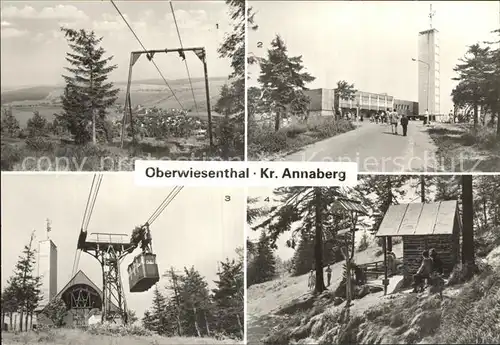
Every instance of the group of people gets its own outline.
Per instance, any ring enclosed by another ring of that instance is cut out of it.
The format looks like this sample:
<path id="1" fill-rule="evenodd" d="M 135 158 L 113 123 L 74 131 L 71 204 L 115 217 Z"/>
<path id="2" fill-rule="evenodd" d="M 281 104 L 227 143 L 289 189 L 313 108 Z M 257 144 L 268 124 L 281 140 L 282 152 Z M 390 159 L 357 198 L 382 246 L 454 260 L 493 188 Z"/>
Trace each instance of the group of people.
<path id="1" fill-rule="evenodd" d="M 413 292 L 418 292 L 424 289 L 423 283 L 427 280 L 428 282 L 433 276 L 437 275 L 441 276 L 443 273 L 443 265 L 441 260 L 438 255 L 437 251 L 434 248 L 429 250 L 424 250 L 422 253 L 422 262 L 417 272 L 413 277 L 414 283 L 414 288 Z"/>
<path id="2" fill-rule="evenodd" d="M 308 283 L 308 288 L 310 289 L 314 289 L 316 281 L 315 280 L 316 278 L 315 271 L 316 270 L 312 269 L 310 271 Z M 327 287 L 331 285 L 332 270 L 330 266 L 330 264 L 328 264 L 326 269 L 327 277 Z"/>

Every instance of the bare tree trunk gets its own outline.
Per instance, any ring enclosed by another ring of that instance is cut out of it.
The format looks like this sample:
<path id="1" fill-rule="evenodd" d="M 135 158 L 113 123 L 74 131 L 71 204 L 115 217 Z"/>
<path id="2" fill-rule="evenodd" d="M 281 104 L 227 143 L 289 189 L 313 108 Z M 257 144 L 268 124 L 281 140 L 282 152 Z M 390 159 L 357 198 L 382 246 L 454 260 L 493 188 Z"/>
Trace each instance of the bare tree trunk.
<path id="1" fill-rule="evenodd" d="M 199 327 L 197 319 L 197 314 L 196 307 L 193 307 L 194 319 L 194 323 L 195 327 L 198 337 L 201 337 L 201 333 Z"/>
<path id="2" fill-rule="evenodd" d="M 13 328 L 13 312 L 10 312 L 9 322 L 10 330 L 14 329 Z"/>
<path id="3" fill-rule="evenodd" d="M 474 247 L 473 210 L 473 182 L 472 175 L 462 175 L 462 188 L 463 210 L 463 227 L 462 250 L 462 263 L 474 265 Z"/>
<path id="4" fill-rule="evenodd" d="M 426 202 L 425 193 L 425 179 L 423 175 L 422 174 L 420 178 L 421 190 L 421 202 L 424 203 Z"/>
<path id="5" fill-rule="evenodd" d="M 206 311 L 204 311 L 204 316 L 206 327 L 207 335 L 210 336 L 210 331 L 208 321 L 206 314 Z"/>
<path id="6" fill-rule="evenodd" d="M 240 331 L 241 336 L 243 339 L 244 335 L 244 328 L 241 322 L 241 320 L 238 312 L 236 315 L 237 316 L 237 320 Z"/>
<path id="7" fill-rule="evenodd" d="M 314 187 L 315 203 L 315 269 L 316 273 L 315 292 L 318 293 L 322 293 L 326 288 L 324 283 L 323 270 L 323 243 L 322 216 L 321 191 L 321 187 Z"/>
<path id="8" fill-rule="evenodd" d="M 19 331 L 22 332 L 23 330 L 23 318 L 24 312 L 22 308 L 21 309 L 20 314 L 19 327 Z"/>
<path id="9" fill-rule="evenodd" d="M 279 105 L 277 108 L 275 119 L 275 131 L 279 131 L 280 127 L 281 129 L 281 124 L 283 116 L 284 110 L 282 105 Z"/>
<path id="10" fill-rule="evenodd" d="M 25 330 L 28 331 L 29 317 L 28 307 L 26 306 L 25 322 Z M 28 304 L 27 302 L 26 304 Z"/>

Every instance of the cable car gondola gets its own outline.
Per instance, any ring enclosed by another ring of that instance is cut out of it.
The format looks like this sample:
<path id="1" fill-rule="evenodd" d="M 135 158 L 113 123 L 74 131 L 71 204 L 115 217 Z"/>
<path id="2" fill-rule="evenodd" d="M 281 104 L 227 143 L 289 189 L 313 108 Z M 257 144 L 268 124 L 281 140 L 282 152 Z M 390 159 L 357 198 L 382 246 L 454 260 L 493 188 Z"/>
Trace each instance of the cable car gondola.
<path id="1" fill-rule="evenodd" d="M 131 241 L 134 247 L 140 245 L 143 253 L 137 255 L 128 267 L 129 282 L 130 292 L 143 292 L 148 290 L 160 280 L 158 266 L 156 262 L 156 255 L 152 253 L 151 241 L 152 240 L 148 224 L 145 226 L 136 228 L 132 234 Z"/>
<path id="2" fill-rule="evenodd" d="M 151 253 L 142 253 L 137 255 L 132 262 L 128 267 L 129 282 L 130 292 L 143 292 L 148 290 L 160 280 L 158 267 L 156 263 L 156 255 Z"/>

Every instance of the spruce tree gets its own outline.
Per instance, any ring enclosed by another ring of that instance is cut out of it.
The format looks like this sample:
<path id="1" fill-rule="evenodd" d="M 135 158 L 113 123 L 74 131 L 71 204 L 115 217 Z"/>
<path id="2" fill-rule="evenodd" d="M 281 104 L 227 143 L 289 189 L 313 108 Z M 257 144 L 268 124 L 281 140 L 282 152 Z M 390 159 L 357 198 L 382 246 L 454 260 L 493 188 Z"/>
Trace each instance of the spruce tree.
<path id="1" fill-rule="evenodd" d="M 242 340 L 244 331 L 243 327 L 244 319 L 244 291 L 243 268 L 243 260 L 232 260 L 226 259 L 226 261 L 220 263 L 220 268 L 217 274 L 219 279 L 215 282 L 216 288 L 212 290 L 213 294 L 212 298 L 214 302 L 214 317 L 217 329 L 220 333 L 224 333 Z"/>
<path id="2" fill-rule="evenodd" d="M 38 111 L 34 111 L 33 113 L 33 117 L 29 119 L 28 118 L 27 125 L 28 137 L 37 137 L 46 135 L 48 131 L 47 120 L 43 117 L 40 115 Z"/>
<path id="3" fill-rule="evenodd" d="M 166 311 L 167 303 L 165 298 L 159 290 L 157 285 L 154 291 L 153 299 L 148 321 L 151 323 L 150 329 L 156 332 L 161 335 L 166 333 L 167 327 L 167 322 Z"/>
<path id="4" fill-rule="evenodd" d="M 107 114 L 107 109 L 113 106 L 117 99 L 118 89 L 114 88 L 113 83 L 108 81 L 108 75 L 118 66 L 109 64 L 113 57 L 104 57 L 105 51 L 100 45 L 102 38 L 97 37 L 93 31 L 67 29 L 61 28 L 72 52 L 66 53 L 66 59 L 71 67 L 65 68 L 72 75 L 63 75 L 66 85 L 62 98 L 63 112 L 59 117 L 74 136 L 76 143 L 84 144 L 91 140 L 95 144 L 97 140 L 96 130 L 100 129 L 106 131 L 105 120 Z"/>
<path id="5" fill-rule="evenodd" d="M 201 337 L 202 335 L 206 335 L 210 334 L 209 316 L 211 305 L 209 296 L 208 285 L 204 278 L 193 266 L 190 269 L 184 268 L 184 275 L 180 276 L 180 297 L 182 309 L 182 314 L 183 328 L 189 335 Z"/>
<path id="6" fill-rule="evenodd" d="M 28 328 L 28 318 L 31 317 L 42 298 L 41 289 L 40 291 L 41 283 L 40 277 L 36 276 L 34 272 L 36 261 L 36 250 L 33 248 L 34 230 L 30 238 L 29 244 L 25 246 L 15 268 L 13 276 L 9 278 L 8 283 L 12 290 L 13 295 L 16 301 L 17 310 L 20 314 L 19 327 L 21 331 Z"/>
<path id="7" fill-rule="evenodd" d="M 17 119 L 13 114 L 12 108 L 10 106 L 9 108 L 5 108 L 2 110 L 1 129 L 2 133 L 5 133 L 12 137 L 16 136 L 20 129 L 19 121 Z"/>
<path id="8" fill-rule="evenodd" d="M 255 254 L 252 261 L 249 265 L 247 275 L 247 281 L 249 285 L 262 283 L 270 280 L 274 278 L 276 274 L 276 262 L 271 244 L 269 239 L 264 231 L 262 231 L 255 250 Z"/>
<path id="9" fill-rule="evenodd" d="M 306 89 L 306 84 L 316 79 L 308 73 L 303 71 L 304 68 L 301 56 L 289 57 L 285 42 L 278 34 L 271 43 L 271 48 L 267 53 L 267 58 L 260 58 L 260 74 L 258 81 L 265 93 L 264 99 L 272 110 L 276 110 L 275 125 L 275 131 L 279 130 L 282 119 L 282 115 L 288 107 L 293 114 L 303 114 L 307 112 L 310 99 L 302 92 Z"/>

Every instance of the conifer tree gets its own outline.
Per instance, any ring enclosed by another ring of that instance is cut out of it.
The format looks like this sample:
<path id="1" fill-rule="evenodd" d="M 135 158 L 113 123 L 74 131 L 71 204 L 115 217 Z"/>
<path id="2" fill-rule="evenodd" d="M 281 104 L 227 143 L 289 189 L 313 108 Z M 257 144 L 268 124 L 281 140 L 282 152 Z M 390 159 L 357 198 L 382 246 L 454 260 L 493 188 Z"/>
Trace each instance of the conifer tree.
<path id="1" fill-rule="evenodd" d="M 27 125 L 28 137 L 37 137 L 42 136 L 47 134 L 48 130 L 47 124 L 47 120 L 43 117 L 40 115 L 38 111 L 34 111 L 33 113 L 33 117 L 29 119 L 28 118 Z"/>
<path id="2" fill-rule="evenodd" d="M 20 330 L 27 330 L 29 317 L 31 317 L 42 297 L 41 290 L 40 291 L 41 283 L 40 277 L 36 276 L 34 272 L 36 261 L 36 250 L 33 248 L 34 230 L 30 238 L 29 244 L 25 246 L 15 268 L 13 276 L 9 278 L 8 283 L 12 290 L 13 295 L 16 301 L 17 310 L 20 314 L 19 327 Z"/>
<path id="3" fill-rule="evenodd" d="M 316 79 L 308 73 L 303 71 L 304 68 L 301 56 L 289 57 L 285 42 L 278 34 L 271 43 L 271 48 L 267 53 L 267 58 L 260 58 L 260 74 L 258 81 L 265 93 L 264 99 L 272 110 L 276 110 L 275 125 L 275 130 L 278 131 L 282 120 L 282 114 L 288 109 L 295 114 L 303 114 L 307 112 L 308 107 L 310 100 L 302 91 L 306 89 L 306 84 Z"/>
<path id="4" fill-rule="evenodd" d="M 248 264 L 247 281 L 248 285 L 257 284 L 265 282 L 270 280 L 274 278 L 276 274 L 276 262 L 269 238 L 266 235 L 265 231 L 262 231 L 258 242 L 255 249 L 255 254 L 251 263 Z"/>
<path id="5" fill-rule="evenodd" d="M 194 267 L 189 268 L 191 269 L 184 268 L 184 275 L 180 276 L 180 297 L 182 309 L 182 321 L 184 322 L 183 329 L 187 331 L 190 335 L 199 337 L 210 332 L 209 320 L 210 304 L 208 285 L 206 281 Z"/>
<path id="6" fill-rule="evenodd" d="M 165 298 L 156 285 L 154 293 L 152 304 L 152 308 L 151 308 L 148 321 L 151 323 L 150 329 L 156 332 L 161 335 L 166 334 L 167 330 L 167 322 L 166 311 L 167 303 Z"/>
<path id="7" fill-rule="evenodd" d="M 65 68 L 72 75 L 63 75 L 66 85 L 62 98 L 63 112 L 59 118 L 74 136 L 76 143 L 84 144 L 91 140 L 94 144 L 98 141 L 96 131 L 100 129 L 106 131 L 105 120 L 108 108 L 112 107 L 117 99 L 119 89 L 115 89 L 113 83 L 108 81 L 108 75 L 118 66 L 109 65 L 113 57 L 104 57 L 105 51 L 100 45 L 102 38 L 98 38 L 93 31 L 67 29 L 61 28 L 64 33 L 72 52 L 66 53 L 66 59 L 71 67 Z"/>
<path id="8" fill-rule="evenodd" d="M 274 247 L 277 239 L 280 235 L 291 231 L 291 237 L 287 244 L 290 248 L 295 248 L 298 238 L 304 234 L 314 233 L 314 258 L 316 277 L 316 282 L 315 293 L 321 293 L 326 289 L 323 278 L 324 256 L 324 241 L 326 237 L 330 242 L 335 242 L 335 231 L 342 229 L 345 218 L 345 214 L 338 211 L 332 212 L 332 207 L 338 207 L 337 198 L 342 197 L 346 197 L 346 191 L 336 187 L 285 187 L 274 190 L 275 195 L 281 197 L 281 206 L 274 208 L 266 218 L 266 220 L 253 227 L 254 230 L 263 229 L 269 234 L 270 243 Z M 292 232 L 291 228 L 292 224 L 300 224 Z M 337 215 L 334 217 L 330 215 Z"/>
<path id="9" fill-rule="evenodd" d="M 217 274 L 219 279 L 215 281 L 216 287 L 213 291 L 214 311 L 214 318 L 216 321 L 216 327 L 219 332 L 229 334 L 242 340 L 244 331 L 243 327 L 244 313 L 244 291 L 243 268 L 243 260 L 232 260 L 226 259 L 226 262 L 220 262 L 220 268 Z"/>
<path id="10" fill-rule="evenodd" d="M 13 114 L 12 108 L 10 106 L 9 108 L 5 108 L 2 110 L 1 129 L 2 133 L 5 133 L 12 137 L 16 136 L 20 129 L 19 121 L 17 119 Z"/>

